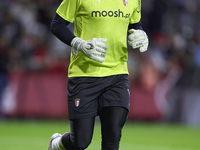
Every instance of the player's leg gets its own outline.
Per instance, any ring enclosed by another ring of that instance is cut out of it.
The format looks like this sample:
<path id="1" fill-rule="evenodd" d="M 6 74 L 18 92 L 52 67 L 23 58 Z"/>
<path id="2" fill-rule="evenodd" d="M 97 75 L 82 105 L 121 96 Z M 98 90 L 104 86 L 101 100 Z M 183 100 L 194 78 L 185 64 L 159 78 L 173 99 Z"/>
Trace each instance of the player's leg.
<path id="1" fill-rule="evenodd" d="M 68 78 L 68 86 L 67 90 L 68 96 L 68 107 L 70 123 L 70 133 L 67 133 L 62 136 L 60 146 L 68 150 L 81 150 L 86 148 L 90 143 L 92 138 L 94 125 L 95 117 L 98 113 L 97 107 L 98 105 L 97 99 L 98 95 L 96 94 L 98 90 L 98 89 L 91 87 L 96 87 L 96 79 L 92 78 L 80 77 L 76 77 L 72 78 Z"/>
<path id="2" fill-rule="evenodd" d="M 102 134 L 102 150 L 118 150 L 119 148 L 119 144 L 120 142 L 122 129 L 124 125 L 128 114 L 128 110 L 126 108 L 122 107 L 105 107 L 101 110 L 100 115 Z"/>
<path id="3" fill-rule="evenodd" d="M 70 133 L 66 133 L 62 136 L 61 140 L 64 147 L 68 150 L 82 150 L 87 148 L 91 142 L 93 134 L 94 125 L 95 121 L 95 117 L 90 117 L 92 118 L 79 119 L 75 119 L 70 121 L 71 132 Z"/>
<path id="4" fill-rule="evenodd" d="M 101 122 L 102 130 L 102 150 L 118 150 L 121 137 L 121 132 L 127 118 L 128 112 L 129 111 L 130 97 L 129 90 L 130 92 L 130 83 L 128 79 L 128 75 L 115 75 L 117 76 L 112 76 L 106 79 L 108 81 L 106 82 L 108 86 L 106 91 L 102 94 L 99 101 L 100 105 L 100 114 L 99 112 Z"/>
<path id="5" fill-rule="evenodd" d="M 71 132 L 66 133 L 61 136 L 61 135 L 57 133 L 52 136 L 52 139 L 50 143 L 49 150 L 83 150 L 87 148 L 91 142 L 93 134 L 93 131 L 94 127 L 95 117 L 89 117 L 91 118 L 80 119 L 76 119 L 70 120 L 70 124 Z"/>

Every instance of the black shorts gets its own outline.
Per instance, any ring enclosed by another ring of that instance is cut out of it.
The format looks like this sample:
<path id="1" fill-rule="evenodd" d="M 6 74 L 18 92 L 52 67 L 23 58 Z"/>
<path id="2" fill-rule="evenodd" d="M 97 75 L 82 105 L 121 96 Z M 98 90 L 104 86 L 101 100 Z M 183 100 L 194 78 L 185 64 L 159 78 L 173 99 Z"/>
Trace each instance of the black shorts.
<path id="1" fill-rule="evenodd" d="M 97 116 L 99 111 L 104 107 L 113 106 L 125 107 L 125 108 L 129 110 L 130 100 L 130 83 L 127 74 L 124 74 L 120 75 L 116 75 L 105 77 L 72 77 L 68 79 L 68 85 L 67 89 L 68 97 L 68 101 L 69 119 L 87 118 L 88 117 Z"/>

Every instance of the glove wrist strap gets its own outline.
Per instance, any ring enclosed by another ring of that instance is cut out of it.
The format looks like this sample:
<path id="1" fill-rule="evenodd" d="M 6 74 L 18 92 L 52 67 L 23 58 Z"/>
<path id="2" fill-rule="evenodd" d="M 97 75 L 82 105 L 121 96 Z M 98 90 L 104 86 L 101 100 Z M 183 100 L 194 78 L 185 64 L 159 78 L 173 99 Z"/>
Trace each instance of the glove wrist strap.
<path id="1" fill-rule="evenodd" d="M 75 37 L 71 42 L 71 45 L 74 49 L 79 50 L 81 49 L 79 48 L 81 43 L 85 40 L 80 39 L 82 38 Z"/>

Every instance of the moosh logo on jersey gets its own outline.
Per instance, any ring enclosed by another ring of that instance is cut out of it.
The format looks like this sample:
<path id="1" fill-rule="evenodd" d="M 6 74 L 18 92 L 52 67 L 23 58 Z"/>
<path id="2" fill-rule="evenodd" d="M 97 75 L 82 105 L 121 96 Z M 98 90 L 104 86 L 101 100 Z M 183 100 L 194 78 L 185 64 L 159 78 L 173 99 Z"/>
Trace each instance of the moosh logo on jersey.
<path id="1" fill-rule="evenodd" d="M 92 17 L 120 17 L 125 18 L 125 19 L 130 17 L 130 13 L 127 14 L 122 11 L 119 9 L 116 11 L 104 11 L 106 10 L 102 11 L 92 11 L 91 14 Z"/>
<path id="2" fill-rule="evenodd" d="M 124 6 L 128 6 L 128 0 L 123 0 L 123 2 Z"/>

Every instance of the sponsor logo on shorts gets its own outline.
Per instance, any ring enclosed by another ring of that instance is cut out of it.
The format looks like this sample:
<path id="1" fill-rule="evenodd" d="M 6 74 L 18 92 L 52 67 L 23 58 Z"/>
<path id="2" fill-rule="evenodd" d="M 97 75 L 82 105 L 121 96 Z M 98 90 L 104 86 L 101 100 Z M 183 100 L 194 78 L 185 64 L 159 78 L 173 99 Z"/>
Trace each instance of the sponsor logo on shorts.
<path id="1" fill-rule="evenodd" d="M 129 95 L 130 95 L 130 91 L 131 90 L 127 89 Z"/>
<path id="2" fill-rule="evenodd" d="M 77 108 L 80 104 L 80 100 L 81 99 L 77 98 L 75 100 L 75 105 Z"/>

